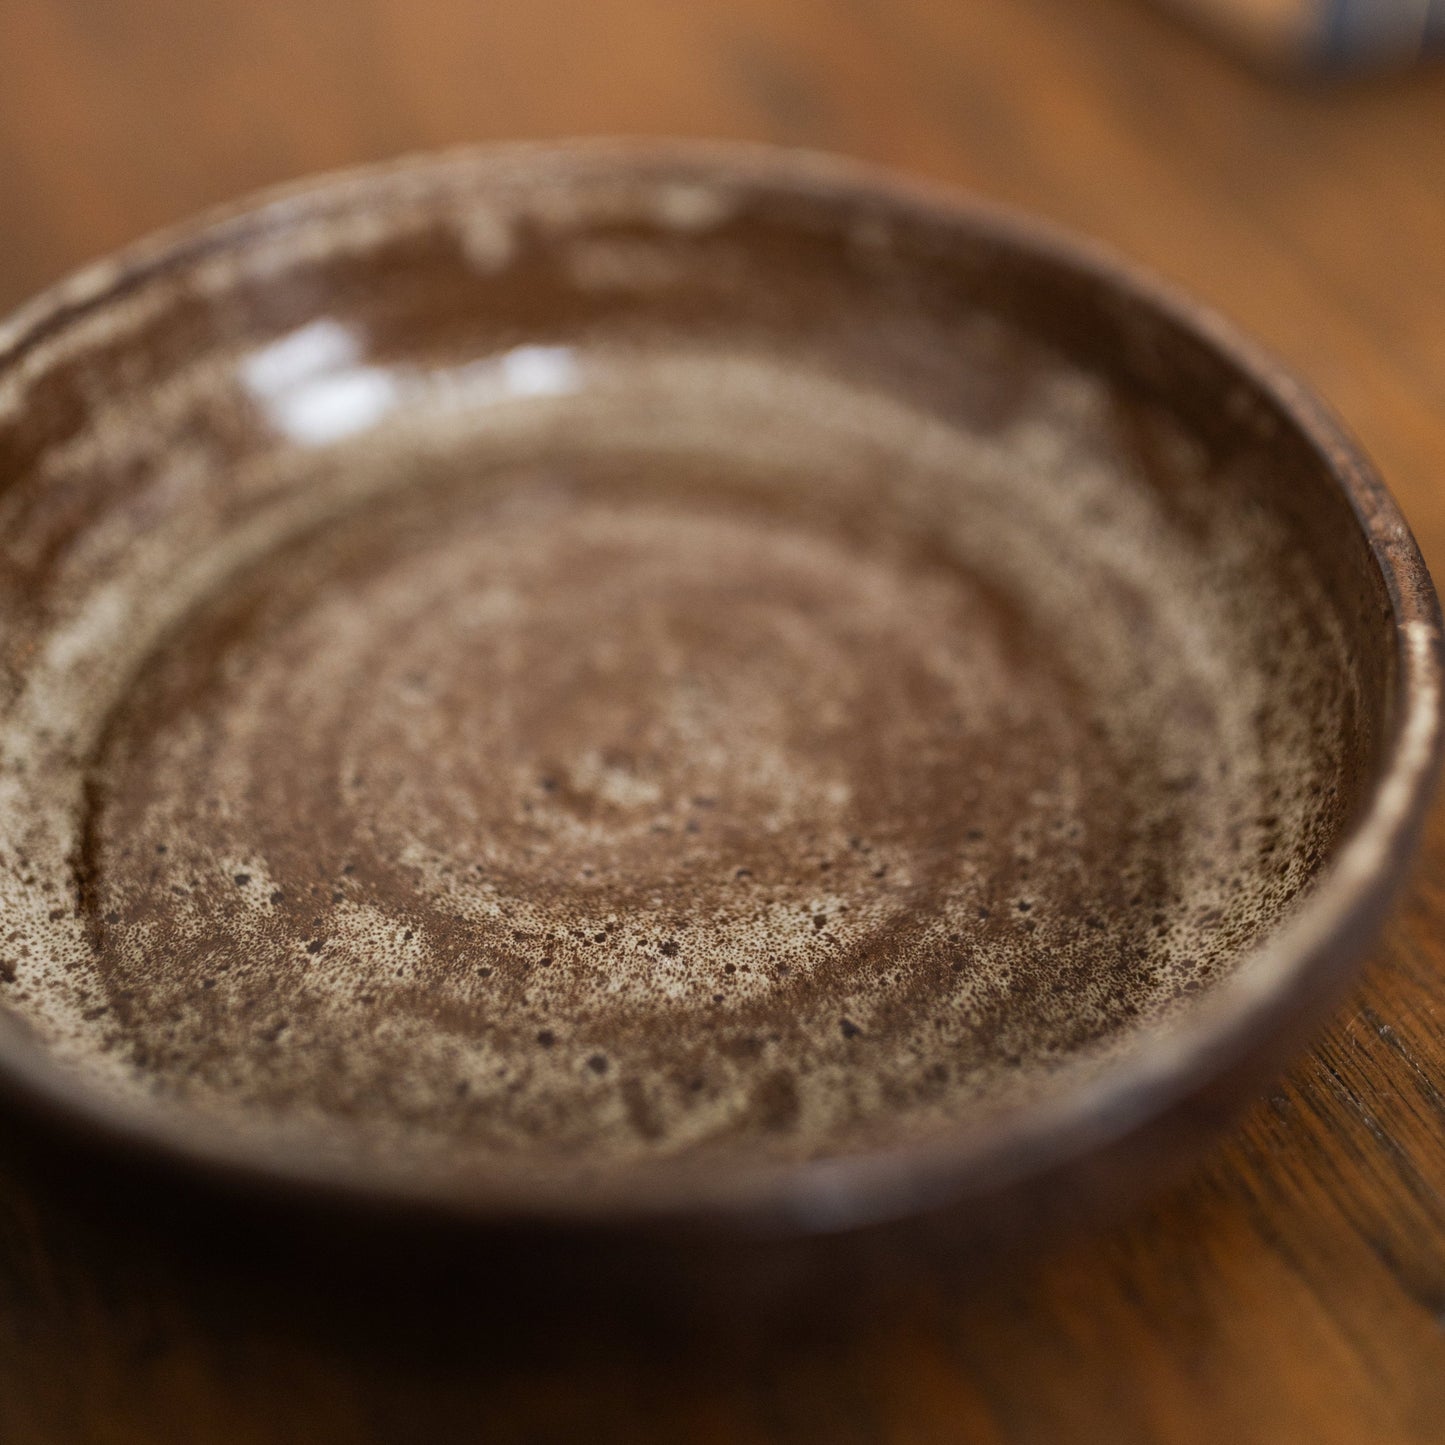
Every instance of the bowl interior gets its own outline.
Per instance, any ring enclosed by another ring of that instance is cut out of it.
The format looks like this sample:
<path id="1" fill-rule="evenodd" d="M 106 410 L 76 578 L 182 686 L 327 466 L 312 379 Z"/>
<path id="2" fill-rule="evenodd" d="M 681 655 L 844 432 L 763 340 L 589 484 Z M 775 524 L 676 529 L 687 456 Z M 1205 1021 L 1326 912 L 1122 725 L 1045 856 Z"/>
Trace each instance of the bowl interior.
<path id="1" fill-rule="evenodd" d="M 485 1173 L 624 1170 L 662 1160 L 833 1157 L 960 1128 L 1075 1087 L 1187 1013 L 1280 925 L 1329 860 L 1378 769 L 1391 661 L 1389 600 L 1348 499 L 1272 399 L 1181 323 L 1005 228 L 823 178 L 537 155 L 445 164 L 341 183 L 196 234 L 121 274 L 104 298 L 58 312 L 0 369 L 0 902 L 8 921 L 0 997 L 55 1058 L 109 1096 L 203 1120 L 211 1137 L 303 1139 L 328 1152 Z"/>

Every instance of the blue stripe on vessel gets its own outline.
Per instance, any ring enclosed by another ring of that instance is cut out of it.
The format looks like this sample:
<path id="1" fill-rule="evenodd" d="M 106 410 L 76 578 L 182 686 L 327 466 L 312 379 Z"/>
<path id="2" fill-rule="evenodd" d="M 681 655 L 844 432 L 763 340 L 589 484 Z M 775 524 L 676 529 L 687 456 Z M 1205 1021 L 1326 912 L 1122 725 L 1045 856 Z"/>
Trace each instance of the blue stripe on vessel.
<path id="1" fill-rule="evenodd" d="M 1320 59 L 1327 64 L 1347 63 L 1356 57 L 1357 47 L 1358 12 L 1353 0 L 1327 0 L 1322 13 L 1318 42 Z"/>

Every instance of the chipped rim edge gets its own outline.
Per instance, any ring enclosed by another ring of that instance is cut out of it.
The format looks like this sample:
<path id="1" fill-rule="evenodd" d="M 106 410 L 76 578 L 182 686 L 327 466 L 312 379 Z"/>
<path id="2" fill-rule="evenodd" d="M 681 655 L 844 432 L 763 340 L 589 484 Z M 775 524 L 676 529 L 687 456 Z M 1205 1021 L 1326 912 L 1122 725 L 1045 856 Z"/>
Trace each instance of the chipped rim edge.
<path id="1" fill-rule="evenodd" d="M 793 1233 L 845 1229 L 993 1196 L 1113 1145 L 1181 1106 L 1331 996 L 1368 947 L 1403 881 L 1432 797 L 1442 755 L 1442 624 L 1436 593 L 1414 538 L 1389 492 L 1339 420 L 1311 388 L 1217 313 L 1105 247 L 1003 206 L 864 162 L 813 152 L 739 142 L 590 138 L 467 146 L 360 166 L 264 190 L 148 237 L 61 280 L 0 322 L 0 380 L 45 338 L 158 275 L 337 211 L 386 208 L 413 187 L 456 186 L 460 194 L 484 194 L 490 173 L 526 160 L 555 180 L 611 174 L 736 187 L 785 187 L 802 196 L 866 202 L 983 240 L 1078 278 L 1200 340 L 1280 411 L 1346 495 L 1384 584 L 1394 626 L 1395 659 L 1381 769 L 1365 806 L 1299 910 L 1199 1004 L 1193 1017 L 1147 1040 L 1072 1092 L 904 1144 L 804 1162 L 717 1160 L 642 1162 L 581 1187 L 558 1178 L 499 1179 L 480 1171 L 425 1171 L 376 1158 L 320 1159 L 303 1141 L 210 1128 L 207 1115 L 114 1097 L 54 1059 L 11 1010 L 0 1009 L 0 1089 L 42 1116 L 118 1151 L 188 1169 L 230 1186 L 326 1203 L 434 1215 L 475 1224 L 530 1223 L 573 1227 L 675 1224 Z"/>

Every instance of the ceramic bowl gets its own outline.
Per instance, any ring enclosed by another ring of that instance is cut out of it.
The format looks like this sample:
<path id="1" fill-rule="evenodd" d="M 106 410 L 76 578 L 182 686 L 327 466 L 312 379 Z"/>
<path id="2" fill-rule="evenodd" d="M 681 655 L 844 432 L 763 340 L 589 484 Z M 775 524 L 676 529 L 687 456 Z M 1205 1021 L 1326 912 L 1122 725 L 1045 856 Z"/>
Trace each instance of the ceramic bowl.
<path id="1" fill-rule="evenodd" d="M 1317 399 L 1215 317 L 1091 247 L 968 200 L 827 158 L 719 146 L 601 144 L 499 147 L 402 162 L 281 191 L 145 244 L 54 289 L 0 328 L 0 902 L 0 1085 L 55 1137 L 253 1194 L 449 1219 L 471 1230 L 790 1236 L 928 1217 L 962 1238 L 1149 1188 L 1279 1062 L 1367 949 L 1409 857 L 1438 758 L 1440 624 L 1429 576 L 1390 496 Z"/>

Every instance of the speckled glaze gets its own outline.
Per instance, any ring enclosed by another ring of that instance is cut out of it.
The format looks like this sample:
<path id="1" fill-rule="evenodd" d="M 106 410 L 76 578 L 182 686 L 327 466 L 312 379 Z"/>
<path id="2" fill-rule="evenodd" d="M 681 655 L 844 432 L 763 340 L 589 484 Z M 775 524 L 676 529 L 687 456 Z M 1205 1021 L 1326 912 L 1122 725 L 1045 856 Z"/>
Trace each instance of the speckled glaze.
<path id="1" fill-rule="evenodd" d="M 1391 501 L 1317 406 L 1217 325 L 1090 253 L 1012 221 L 814 157 L 600 145 L 508 148 L 406 163 L 274 197 L 80 277 L 0 330 L 0 1006 L 0 1073 L 17 1094 L 128 1146 L 249 1178 L 496 1219 L 764 1218 L 807 1227 L 851 1223 L 1017 1187 L 1165 1115 L 1168 1106 L 1261 1055 L 1360 951 L 1408 851 L 1438 751 L 1438 625 L 1431 585 Z"/>

